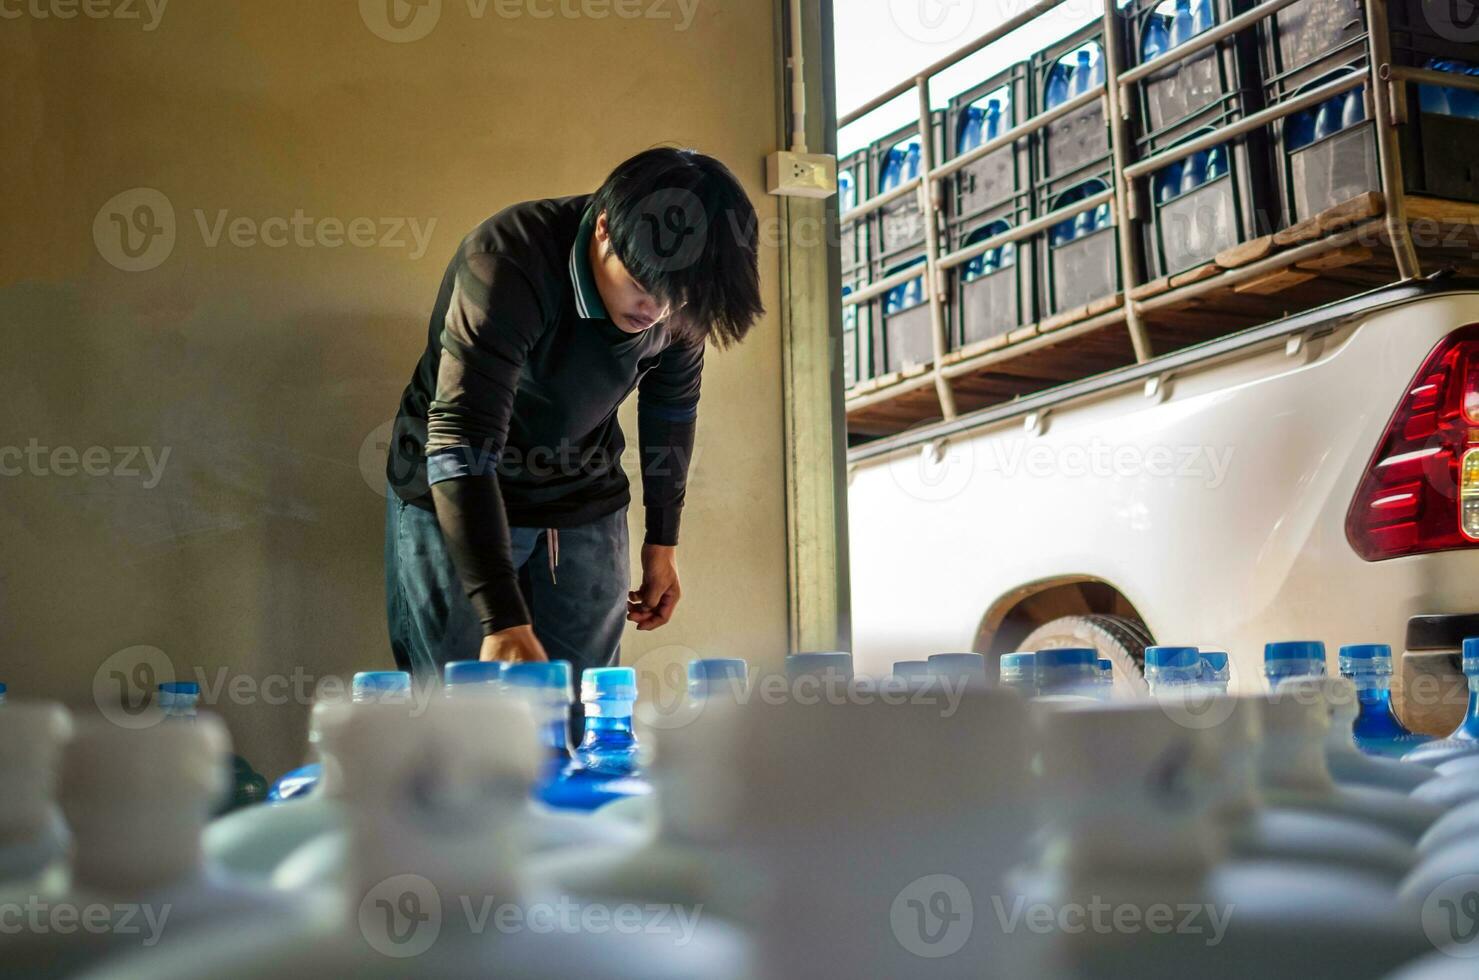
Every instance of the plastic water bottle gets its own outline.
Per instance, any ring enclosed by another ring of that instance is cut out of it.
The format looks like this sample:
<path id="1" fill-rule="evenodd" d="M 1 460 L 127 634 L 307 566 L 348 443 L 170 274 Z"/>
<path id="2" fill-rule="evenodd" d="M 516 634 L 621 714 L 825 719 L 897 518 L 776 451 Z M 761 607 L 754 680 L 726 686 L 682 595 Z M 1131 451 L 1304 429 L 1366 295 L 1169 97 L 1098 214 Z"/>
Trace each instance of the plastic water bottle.
<path id="1" fill-rule="evenodd" d="M 1201 683 L 1220 693 L 1226 693 L 1230 683 L 1230 670 L 1227 652 L 1203 650 L 1200 652 L 1201 666 Z"/>
<path id="2" fill-rule="evenodd" d="M 1229 173 L 1227 150 L 1226 146 L 1218 146 L 1207 151 L 1206 168 L 1204 183 L 1213 181 Z"/>
<path id="3" fill-rule="evenodd" d="M 846 652 L 799 652 L 786 656 L 785 667 L 787 677 L 793 682 L 804 677 L 814 677 L 827 682 L 845 685 L 851 682 L 854 675 L 852 655 Z"/>
<path id="4" fill-rule="evenodd" d="M 1324 644 L 1319 641 L 1278 641 L 1265 644 L 1264 657 L 1264 674 L 1271 691 L 1283 678 L 1294 676 L 1322 676 L 1326 673 Z"/>
<path id="5" fill-rule="evenodd" d="M 1199 651 L 1194 647 L 1172 646 L 1150 646 L 1144 652 L 1144 675 L 1152 697 L 1170 689 L 1198 684 L 1202 679 L 1202 666 Z"/>
<path id="6" fill-rule="evenodd" d="M 983 124 L 983 114 L 981 108 L 970 104 L 963 110 L 960 129 L 957 139 L 957 152 L 962 154 L 980 145 L 982 140 Z"/>
<path id="7" fill-rule="evenodd" d="M 1385 644 L 1355 644 L 1340 647 L 1339 666 L 1341 674 L 1351 679 L 1356 687 L 1359 709 L 1353 728 L 1355 745 L 1362 751 L 1372 755 L 1399 758 L 1417 745 L 1430 741 L 1428 737 L 1412 733 L 1397 718 L 1391 704 L 1390 683 L 1392 672 L 1391 647 Z"/>
<path id="8" fill-rule="evenodd" d="M 1448 115 L 1453 114 L 1448 97 L 1452 89 L 1442 86 L 1419 84 L 1418 88 L 1420 107 L 1421 112 L 1440 115 Z M 1444 70 L 1439 66 L 1444 63 L 1437 59 L 1429 59 L 1424 67 L 1437 70 Z"/>
<path id="9" fill-rule="evenodd" d="M 1002 108 L 998 99 L 991 99 L 986 106 L 984 120 L 986 141 L 992 140 L 1002 135 Z"/>
<path id="10" fill-rule="evenodd" d="M 1176 161 L 1157 171 L 1156 176 L 1157 199 L 1160 204 L 1167 203 L 1177 197 L 1181 192 L 1184 166 L 1182 161 Z"/>
<path id="11" fill-rule="evenodd" d="M 691 701 L 706 702 L 712 697 L 720 697 L 736 701 L 741 700 L 746 692 L 748 681 L 748 666 L 745 660 L 737 658 L 694 659 L 687 665 L 688 694 Z"/>
<path id="12" fill-rule="evenodd" d="M 199 683 L 190 681 L 172 681 L 158 684 L 156 691 L 156 702 L 165 718 L 171 720 L 194 720 L 197 716 L 197 709 L 200 692 Z"/>
<path id="13" fill-rule="evenodd" d="M 1287 152 L 1292 152 L 1303 148 L 1313 143 L 1316 138 L 1316 125 L 1315 116 L 1311 111 L 1305 110 L 1286 117 L 1284 125 L 1285 148 Z"/>
<path id="14" fill-rule="evenodd" d="M 1193 35 L 1200 34 L 1215 25 L 1216 21 L 1212 0 L 1198 0 L 1193 13 Z"/>
<path id="15" fill-rule="evenodd" d="M 1462 668 L 1467 680 L 1469 692 L 1468 704 L 1464 718 L 1453 732 L 1443 739 L 1433 741 L 1414 749 L 1402 758 L 1406 761 L 1420 763 L 1426 766 L 1433 766 L 1479 752 L 1479 638 L 1466 638 L 1462 646 Z"/>
<path id="16" fill-rule="evenodd" d="M 1179 46 L 1192 38 L 1194 33 L 1193 18 L 1190 8 L 1190 0 L 1175 0 L 1174 14 L 1172 19 L 1171 34 L 1171 44 L 1173 48 Z"/>
<path id="17" fill-rule="evenodd" d="M 1363 85 L 1346 94 L 1341 117 L 1341 128 L 1346 129 L 1354 126 L 1365 120 L 1365 90 Z"/>
<path id="18" fill-rule="evenodd" d="M 1150 61 L 1169 50 L 1171 46 L 1171 38 L 1167 25 L 1167 19 L 1162 15 L 1152 13 L 1148 19 L 1145 36 L 1142 42 L 1142 63 Z"/>
<path id="19" fill-rule="evenodd" d="M 536 795 L 541 795 L 557 782 L 572 760 L 569 729 L 570 710 L 573 699 L 570 664 L 566 661 L 547 661 L 507 664 L 502 673 L 503 683 L 511 694 L 522 699 L 529 705 L 545 751 L 545 761 L 540 777 L 535 784 Z"/>
<path id="20" fill-rule="evenodd" d="M 1332 135 L 1339 130 L 1343 111 L 1343 100 L 1337 96 L 1321 104 L 1315 118 L 1313 134 L 1313 141 L 1322 140 Z"/>
<path id="21" fill-rule="evenodd" d="M 934 683 L 927 661 L 914 660 L 894 662 L 891 673 L 896 685 L 911 693 L 925 692 L 933 689 Z"/>
<path id="22" fill-rule="evenodd" d="M 60 705 L 48 702 L 23 702 L 6 705 L 0 713 L 0 783 L 5 789 L 0 795 L 0 895 L 37 889 L 63 866 L 69 837 L 56 804 L 56 780 L 63 748 L 72 733 L 71 717 Z"/>
<path id="23" fill-rule="evenodd" d="M 502 676 L 506 665 L 499 661 L 464 660 L 446 663 L 443 672 L 444 697 L 476 696 L 501 693 L 502 689 Z"/>
<path id="24" fill-rule="evenodd" d="M 1045 87 L 1044 103 L 1046 109 L 1050 110 L 1068 101 L 1070 97 L 1069 82 L 1068 76 L 1069 68 L 1061 62 L 1052 65 Z"/>
<path id="25" fill-rule="evenodd" d="M 999 682 L 1001 686 L 1017 691 L 1023 698 L 1032 698 L 1038 694 L 1036 675 L 1036 654 L 1032 652 L 1016 652 L 1002 655 L 999 662 Z"/>
<path id="26" fill-rule="evenodd" d="M 985 657 L 978 653 L 968 652 L 942 653 L 930 655 L 927 660 L 927 668 L 931 676 L 952 682 L 952 686 L 960 684 L 975 686 L 986 686 L 988 679 Z"/>
<path id="27" fill-rule="evenodd" d="M 912 179 L 919 176 L 921 149 L 919 141 L 915 139 L 909 143 L 906 152 L 905 171 L 905 180 Z"/>
<path id="28" fill-rule="evenodd" d="M 1170 717 L 1189 722 L 1199 731 L 1200 784 L 1208 789 L 1211 816 L 1226 835 L 1229 852 L 1239 858 L 1277 861 L 1368 872 L 1382 877 L 1394 887 L 1417 865 L 1417 853 L 1409 841 L 1388 830 L 1353 818 L 1271 805 L 1264 799 L 1258 762 L 1259 745 L 1263 730 L 1261 697 L 1226 697 L 1205 686 L 1186 686 L 1163 693 L 1158 700 Z"/>
<path id="29" fill-rule="evenodd" d="M 409 703 L 411 699 L 411 677 L 407 671 L 368 671 L 356 673 L 352 679 L 351 700 L 357 703 Z M 315 791 L 323 774 L 321 763 L 311 762 L 286 773 L 275 782 L 268 792 L 268 802 L 279 802 L 308 796 Z M 446 669 L 449 673 L 455 664 L 448 664 Z M 310 728 L 310 742 L 313 737 Z"/>
<path id="30" fill-rule="evenodd" d="M 1104 690 L 1104 697 L 1109 696 L 1114 684 L 1113 662 L 1106 658 L 1100 658 L 1097 662 L 1099 683 Z"/>
<path id="31" fill-rule="evenodd" d="M 1101 693 L 1098 682 L 1097 651 L 1087 648 L 1053 648 L 1036 651 L 1035 657 L 1037 684 L 1040 698 L 1073 699 L 1096 699 Z"/>
<path id="32" fill-rule="evenodd" d="M 1405 792 L 1366 785 L 1339 784 L 1333 777 L 1328 759 L 1331 727 L 1331 708 L 1327 699 L 1328 681 L 1350 683 L 1340 678 L 1307 675 L 1284 678 L 1264 708 L 1265 738 L 1260 752 L 1266 799 L 1277 805 L 1351 817 L 1387 828 L 1414 844 L 1442 814 L 1442 809 L 1411 799 Z"/>
<path id="33" fill-rule="evenodd" d="M 1093 88 L 1093 72 L 1091 51 L 1082 48 L 1076 54 L 1076 65 L 1072 72 L 1071 83 L 1071 95 L 1075 97 L 1085 94 Z"/>
<path id="34" fill-rule="evenodd" d="M 1326 737 L 1326 759 L 1331 775 L 1338 784 L 1371 786 L 1406 794 L 1433 778 L 1433 773 L 1425 767 L 1403 762 L 1396 759 L 1369 755 L 1358 750 L 1355 743 L 1354 728 L 1360 709 L 1356 687 L 1349 678 L 1308 676 L 1284 679 L 1277 690 L 1281 692 L 1292 690 L 1296 697 L 1308 696 L 1321 700 L 1328 709 L 1330 724 Z"/>
<path id="35" fill-rule="evenodd" d="M 140 729 L 124 729 L 103 719 L 78 720 L 74 737 L 65 750 L 59 796 L 73 839 L 70 880 L 64 890 L 27 897 L 42 909 L 51 909 L 102 910 L 84 929 L 45 929 L 0 935 L 0 960 L 12 976 L 67 977 L 126 953 L 150 948 L 195 951 L 193 936 L 210 925 L 227 922 L 241 931 L 265 932 L 289 926 L 303 916 L 304 903 L 268 889 L 243 884 L 203 864 L 200 834 L 224 782 L 220 759 L 231 751 L 225 728 L 215 717 L 200 717 L 191 724 L 160 724 Z"/>
<path id="36" fill-rule="evenodd" d="M 1190 193 L 1207 182 L 1208 160 L 1207 151 L 1199 151 L 1185 158 L 1182 175 L 1181 194 L 1186 194 Z"/>
<path id="37" fill-rule="evenodd" d="M 1095 223 L 1092 209 L 1082 212 L 1075 217 L 1073 228 L 1073 238 L 1078 238 L 1083 237 L 1091 233 L 1095 230 Z"/>
<path id="38" fill-rule="evenodd" d="M 637 694 L 635 671 L 631 667 L 590 668 L 582 675 L 581 696 L 586 715 L 584 737 L 573 752 L 574 760 L 543 786 L 538 797 L 549 806 L 562 809 L 592 811 L 619 800 L 651 794 L 651 786 L 638 772 L 638 743 L 632 726 L 632 716 Z"/>
<path id="39" fill-rule="evenodd" d="M 1160 705 L 1127 704 L 1048 713 L 1042 727 L 1044 857 L 1030 872 L 1013 877 L 1020 897 L 1055 908 L 1145 908 L 1148 903 L 1216 911 L 1225 918 L 1224 926 L 1180 924 L 1153 939 L 1112 928 L 1055 929 L 1033 939 L 1039 962 L 1018 974 L 1090 977 L 1150 975 L 1237 978 L 1264 973 L 1313 976 L 1378 975 L 1419 954 L 1427 940 L 1402 917 L 1389 882 L 1380 877 L 1343 869 L 1264 860 L 1217 861 L 1225 841 L 1201 796 L 1199 760 L 1207 731 L 1176 723 Z"/>
<path id="40" fill-rule="evenodd" d="M 1479 118 L 1479 93 L 1464 89 L 1449 87 L 1446 91 L 1446 98 L 1451 110 L 1452 115 L 1470 119 Z M 1476 74 L 1475 68 L 1462 61 L 1449 60 L 1442 63 L 1438 70 L 1459 74 Z"/>

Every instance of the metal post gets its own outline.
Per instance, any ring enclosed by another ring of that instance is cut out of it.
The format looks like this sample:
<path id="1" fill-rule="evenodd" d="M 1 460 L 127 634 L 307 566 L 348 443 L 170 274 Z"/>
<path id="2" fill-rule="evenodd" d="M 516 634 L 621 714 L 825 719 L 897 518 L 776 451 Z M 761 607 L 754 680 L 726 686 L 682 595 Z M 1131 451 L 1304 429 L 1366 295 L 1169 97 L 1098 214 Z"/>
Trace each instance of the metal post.
<path id="1" fill-rule="evenodd" d="M 1391 63 L 1390 35 L 1385 0 L 1365 0 L 1370 68 L 1370 88 L 1376 125 L 1375 132 L 1378 144 L 1379 163 L 1384 191 L 1387 229 L 1399 273 L 1404 280 L 1416 278 L 1421 275 L 1421 268 L 1408 229 L 1405 210 L 1405 181 L 1397 138 L 1388 81 L 1382 80 L 1383 69 Z"/>
<path id="2" fill-rule="evenodd" d="M 929 290 L 933 348 L 933 380 L 944 420 L 953 420 L 957 414 L 953 392 L 942 370 L 943 359 L 948 349 L 944 301 L 944 284 L 939 266 L 938 189 L 936 180 L 930 175 L 935 166 L 933 154 L 933 131 L 928 76 L 921 75 L 916 78 L 920 115 L 920 168 L 925 177 L 920 186 L 920 206 L 924 221 L 926 260 L 926 280 Z"/>
<path id="3" fill-rule="evenodd" d="M 1135 229 L 1132 219 L 1132 186 L 1125 176 L 1125 168 L 1130 165 L 1128 123 L 1121 111 L 1120 60 L 1120 22 L 1117 5 L 1111 0 L 1105 0 L 1103 21 L 1103 56 L 1105 64 L 1107 112 L 1114 163 L 1115 215 L 1126 323 L 1137 361 L 1142 363 L 1154 357 L 1150 340 L 1137 305 L 1131 296 L 1131 290 L 1142 278 L 1134 243 Z"/>

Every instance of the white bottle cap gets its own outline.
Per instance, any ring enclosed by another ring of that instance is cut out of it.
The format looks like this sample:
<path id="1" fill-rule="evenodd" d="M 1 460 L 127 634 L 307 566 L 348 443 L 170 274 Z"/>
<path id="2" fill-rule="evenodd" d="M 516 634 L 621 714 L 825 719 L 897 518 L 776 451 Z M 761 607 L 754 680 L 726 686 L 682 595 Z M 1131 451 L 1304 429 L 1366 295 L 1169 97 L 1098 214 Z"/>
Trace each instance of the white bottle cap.
<path id="1" fill-rule="evenodd" d="M 177 882 L 197 872 L 201 863 L 201 834 L 214 805 L 221 799 L 229 773 L 230 738 L 224 725 L 213 715 L 201 715 L 192 723 L 162 723 L 143 729 L 122 729 L 108 721 L 93 719 L 78 720 L 75 737 L 65 751 L 60 793 L 62 808 L 74 835 L 73 878 L 83 885 L 120 893 L 132 893 Z"/>
<path id="2" fill-rule="evenodd" d="M 522 698 L 496 696 L 471 700 L 437 700 L 424 712 L 363 711 L 361 704 L 346 712 L 327 714 L 325 736 L 343 771 L 343 797 L 349 807 L 351 914 L 358 915 L 362 898 L 389 879 L 407 872 L 419 874 L 441 893 L 443 902 L 457 902 L 457 897 L 510 894 L 517 888 L 517 868 L 523 857 L 522 830 L 528 811 L 528 794 L 543 756 L 530 710 Z"/>

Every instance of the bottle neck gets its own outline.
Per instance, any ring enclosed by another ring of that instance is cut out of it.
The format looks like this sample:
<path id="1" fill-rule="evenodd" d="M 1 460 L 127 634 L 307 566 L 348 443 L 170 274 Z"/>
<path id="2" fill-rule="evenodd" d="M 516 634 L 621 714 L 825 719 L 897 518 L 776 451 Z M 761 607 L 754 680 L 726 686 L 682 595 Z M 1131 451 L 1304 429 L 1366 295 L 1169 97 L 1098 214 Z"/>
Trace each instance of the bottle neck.
<path id="1" fill-rule="evenodd" d="M 1464 720 L 1460 727 L 1462 731 L 1479 740 L 1479 675 L 1473 675 L 1468 678 L 1469 696 L 1468 706 Z"/>
<path id="2" fill-rule="evenodd" d="M 594 715 L 589 712 L 592 704 L 588 703 L 582 745 L 591 745 L 614 739 L 629 737 L 633 734 L 632 718 L 631 714 L 619 715 Z"/>
<path id="3" fill-rule="evenodd" d="M 571 758 L 571 748 L 569 738 L 569 725 L 570 709 L 568 704 L 548 705 L 541 714 L 541 740 L 546 749 L 557 761 L 566 762 Z"/>

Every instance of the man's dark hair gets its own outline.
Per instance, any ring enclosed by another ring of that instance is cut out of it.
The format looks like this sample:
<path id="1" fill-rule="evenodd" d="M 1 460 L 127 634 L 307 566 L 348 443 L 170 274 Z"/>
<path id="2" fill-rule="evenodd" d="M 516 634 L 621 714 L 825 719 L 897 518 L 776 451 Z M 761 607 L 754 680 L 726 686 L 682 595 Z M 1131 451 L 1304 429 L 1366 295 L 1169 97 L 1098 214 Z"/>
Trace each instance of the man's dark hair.
<path id="1" fill-rule="evenodd" d="M 741 341 L 764 308 L 760 297 L 757 252 L 758 217 L 737 178 L 720 161 L 690 149 L 662 147 L 641 152 L 617 166 L 591 200 L 594 214 L 606 213 L 611 245 L 618 259 L 643 288 L 675 308 L 670 319 L 685 332 L 723 347 Z"/>

